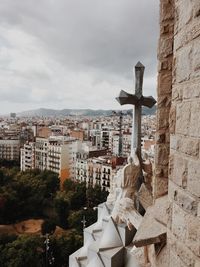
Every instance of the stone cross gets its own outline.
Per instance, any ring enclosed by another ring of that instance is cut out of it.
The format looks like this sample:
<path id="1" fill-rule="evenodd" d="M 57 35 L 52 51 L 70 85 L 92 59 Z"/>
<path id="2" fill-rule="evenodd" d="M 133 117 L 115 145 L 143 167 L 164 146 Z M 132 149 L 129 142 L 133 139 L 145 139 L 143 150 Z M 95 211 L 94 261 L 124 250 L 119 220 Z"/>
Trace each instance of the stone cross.
<path id="1" fill-rule="evenodd" d="M 137 154 L 140 161 L 141 163 L 141 124 L 142 110 L 142 106 L 145 106 L 150 108 L 154 106 L 156 102 L 156 101 L 152 96 L 146 97 L 145 98 L 142 94 L 143 79 L 144 71 L 145 67 L 139 62 L 138 62 L 135 67 L 135 94 L 130 94 L 122 90 L 121 91 L 119 95 L 120 96 L 116 98 L 117 100 L 121 105 L 130 104 L 134 105 L 134 119 L 133 123 L 134 127 L 134 131 L 132 143 L 132 149 L 134 148 L 135 149 Z"/>

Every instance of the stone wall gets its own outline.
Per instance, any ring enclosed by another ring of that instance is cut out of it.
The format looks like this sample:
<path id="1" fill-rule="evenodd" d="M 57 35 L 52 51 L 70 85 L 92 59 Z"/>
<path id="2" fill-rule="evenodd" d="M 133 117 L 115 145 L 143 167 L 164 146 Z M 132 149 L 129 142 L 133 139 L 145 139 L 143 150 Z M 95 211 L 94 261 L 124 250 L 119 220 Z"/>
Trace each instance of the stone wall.
<path id="1" fill-rule="evenodd" d="M 167 239 L 169 250 L 170 267 L 200 267 L 200 0 L 174 0 L 174 2 L 169 0 L 161 0 L 160 36 L 158 56 L 159 62 L 158 89 L 157 139 L 156 158 L 155 183 L 154 197 L 157 197 L 168 192 L 169 200 L 169 217 Z"/>
<path id="2" fill-rule="evenodd" d="M 170 137 L 170 129 L 173 128 L 172 121 L 169 128 L 169 117 L 171 104 L 172 88 L 172 76 L 173 54 L 173 48 L 174 26 L 174 10 L 173 1 L 167 0 L 162 0 L 160 3 L 160 37 L 158 47 L 158 82 L 157 91 L 158 99 L 157 122 L 156 140 L 155 163 L 155 168 L 154 193 L 154 197 L 157 198 L 162 195 L 167 194 L 168 186 L 168 172 Z M 174 114 L 170 117 L 172 118 Z M 170 111 L 173 113 L 173 110 Z"/>
<path id="3" fill-rule="evenodd" d="M 174 65 L 173 76 L 172 97 L 170 135 L 170 155 L 169 184 L 168 193 L 171 205 L 171 219 L 168 226 L 168 241 L 170 245 L 170 266 L 200 266 L 200 171 L 200 0 L 175 0 L 175 7 L 174 42 Z"/>

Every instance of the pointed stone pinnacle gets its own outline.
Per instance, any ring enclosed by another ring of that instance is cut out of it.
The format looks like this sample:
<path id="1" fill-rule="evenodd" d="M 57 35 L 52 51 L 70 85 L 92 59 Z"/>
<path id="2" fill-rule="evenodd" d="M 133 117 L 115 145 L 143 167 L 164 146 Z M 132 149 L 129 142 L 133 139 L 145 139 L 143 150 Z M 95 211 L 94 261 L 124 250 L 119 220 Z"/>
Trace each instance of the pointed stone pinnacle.
<path id="1" fill-rule="evenodd" d="M 139 60 L 138 63 L 134 66 L 137 68 L 145 68 L 145 67 Z"/>

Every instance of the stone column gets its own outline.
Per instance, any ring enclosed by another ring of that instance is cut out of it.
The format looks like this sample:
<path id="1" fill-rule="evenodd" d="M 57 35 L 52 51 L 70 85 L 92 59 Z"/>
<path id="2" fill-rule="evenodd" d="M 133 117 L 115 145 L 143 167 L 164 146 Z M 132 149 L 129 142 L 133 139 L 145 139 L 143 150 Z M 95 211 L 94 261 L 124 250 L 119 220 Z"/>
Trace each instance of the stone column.
<path id="1" fill-rule="evenodd" d="M 173 120 L 174 112 L 171 108 L 172 84 L 172 75 L 173 53 L 173 46 L 174 24 L 174 5 L 173 0 L 160 0 L 160 37 L 158 47 L 158 81 L 157 92 L 158 96 L 157 117 L 156 147 L 155 152 L 155 166 L 154 193 L 154 198 L 167 194 L 168 188 L 168 174 L 169 152 L 169 132 L 172 127 L 173 129 Z M 171 112 L 171 123 L 169 128 L 169 116 Z"/>

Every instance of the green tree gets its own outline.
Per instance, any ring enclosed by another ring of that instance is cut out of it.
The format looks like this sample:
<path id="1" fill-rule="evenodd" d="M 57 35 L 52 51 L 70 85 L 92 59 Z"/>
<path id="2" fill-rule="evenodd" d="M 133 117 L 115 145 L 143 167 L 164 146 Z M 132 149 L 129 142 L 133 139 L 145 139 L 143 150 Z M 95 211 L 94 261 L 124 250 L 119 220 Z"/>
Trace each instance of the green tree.
<path id="1" fill-rule="evenodd" d="M 38 236 L 26 236 L 24 235 L 19 237 L 15 240 L 7 243 L 1 251 L 0 250 L 1 267 L 25 267 L 29 266 L 32 267 L 36 267 L 34 266 L 40 267 L 44 266 L 44 256 L 43 239 L 42 239 Z"/>
<path id="2" fill-rule="evenodd" d="M 82 233 L 83 229 L 83 225 L 81 221 L 83 220 L 83 216 L 84 216 L 86 212 L 83 210 L 80 210 L 76 211 L 71 211 L 69 216 L 68 219 L 68 224 L 69 228 L 73 228 L 77 230 L 80 233 Z"/>
<path id="3" fill-rule="evenodd" d="M 45 170 L 45 171 L 39 173 L 38 175 L 38 179 L 42 181 L 40 182 L 43 182 L 45 186 L 45 196 L 48 197 L 52 197 L 53 194 L 55 194 L 55 192 L 59 190 L 60 182 L 59 177 L 58 179 L 58 174 L 54 173 L 55 172 Z"/>
<path id="4" fill-rule="evenodd" d="M 69 255 L 76 251 L 78 249 L 83 245 L 82 242 L 82 237 L 77 231 L 71 230 L 73 231 L 68 231 L 68 233 L 56 238 L 54 237 L 51 238 L 51 240 L 53 251 L 53 255 L 55 259 L 54 266 L 57 267 L 68 267 Z"/>
<path id="5" fill-rule="evenodd" d="M 47 206 L 51 206 L 52 207 L 51 203 L 53 203 L 53 198 L 56 192 L 59 188 L 59 182 L 58 175 L 52 172 L 48 171 L 43 172 L 36 170 L 30 170 L 23 172 L 17 172 L 13 169 L 4 169 L 0 174 L 0 182 L 2 186 L 0 188 L 0 223 L 13 223 L 19 220 L 26 219 L 34 217 L 44 217 L 44 211 Z M 10 182 L 5 182 L 8 178 Z"/>
<path id="6" fill-rule="evenodd" d="M 68 216 L 70 209 L 70 205 L 69 200 L 65 192 L 58 192 L 54 200 L 54 203 L 55 209 L 57 213 L 58 217 L 58 222 L 61 227 L 66 228 L 67 226 L 67 222 Z"/>
<path id="7" fill-rule="evenodd" d="M 69 179 L 68 179 L 64 181 L 63 186 L 63 190 L 66 192 L 71 191 L 75 191 L 76 183 L 73 181 Z"/>
<path id="8" fill-rule="evenodd" d="M 108 194 L 108 192 L 107 191 L 103 191 L 99 185 L 95 185 L 95 187 L 91 187 L 87 188 L 86 195 L 87 199 L 87 203 L 88 207 L 94 207 L 98 206 L 101 203 L 106 201 Z"/>

